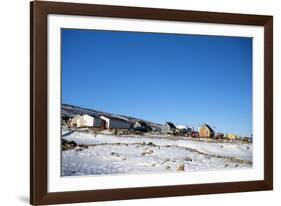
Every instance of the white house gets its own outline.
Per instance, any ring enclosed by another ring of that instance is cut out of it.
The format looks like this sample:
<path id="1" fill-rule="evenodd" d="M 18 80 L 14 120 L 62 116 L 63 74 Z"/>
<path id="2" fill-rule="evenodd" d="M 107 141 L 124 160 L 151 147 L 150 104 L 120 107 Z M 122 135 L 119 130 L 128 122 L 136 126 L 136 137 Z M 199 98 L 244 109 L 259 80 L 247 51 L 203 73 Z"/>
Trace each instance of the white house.
<path id="1" fill-rule="evenodd" d="M 91 116 L 87 114 L 83 114 L 85 115 L 80 116 L 82 115 L 76 115 L 71 121 L 71 126 L 74 127 L 101 127 L 102 125 L 102 120 L 98 117 Z"/>
<path id="2" fill-rule="evenodd" d="M 104 128 L 109 129 L 129 129 L 130 127 L 130 122 L 129 122 L 124 119 L 116 117 L 112 117 L 100 116 L 101 119 L 105 121 L 105 123 Z"/>
<path id="3" fill-rule="evenodd" d="M 81 127 L 82 123 L 82 116 L 81 115 L 77 115 L 71 119 L 70 124 L 71 127 Z"/>
<path id="4" fill-rule="evenodd" d="M 101 127 L 102 125 L 102 121 L 99 117 L 91 116 L 87 114 L 84 114 L 82 117 L 82 126 L 95 127 Z"/>
<path id="5" fill-rule="evenodd" d="M 174 134 L 176 131 L 176 126 L 171 122 L 167 122 L 162 126 L 161 130 L 163 133 L 170 134 Z"/>

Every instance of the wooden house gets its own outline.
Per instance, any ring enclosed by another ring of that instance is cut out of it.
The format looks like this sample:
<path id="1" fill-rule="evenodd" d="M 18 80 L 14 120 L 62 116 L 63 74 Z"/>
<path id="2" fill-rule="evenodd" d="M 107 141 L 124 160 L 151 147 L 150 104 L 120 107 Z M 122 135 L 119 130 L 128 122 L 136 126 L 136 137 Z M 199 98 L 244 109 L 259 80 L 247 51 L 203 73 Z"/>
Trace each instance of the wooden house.
<path id="1" fill-rule="evenodd" d="M 200 137 L 204 137 L 213 138 L 215 134 L 214 130 L 207 124 L 205 124 L 201 126 L 199 130 L 199 135 Z"/>

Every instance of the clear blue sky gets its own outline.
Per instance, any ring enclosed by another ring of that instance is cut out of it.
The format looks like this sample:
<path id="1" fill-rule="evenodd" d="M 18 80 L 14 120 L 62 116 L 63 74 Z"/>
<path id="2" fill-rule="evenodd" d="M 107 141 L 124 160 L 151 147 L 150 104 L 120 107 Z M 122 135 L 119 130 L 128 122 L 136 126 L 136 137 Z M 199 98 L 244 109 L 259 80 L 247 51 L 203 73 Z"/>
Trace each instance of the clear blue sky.
<path id="1" fill-rule="evenodd" d="M 164 34 L 84 30 L 62 29 L 62 102 L 113 113 L 128 115 L 159 123 L 171 121 L 177 124 L 186 124 L 196 127 L 204 122 L 216 127 L 215 130 L 227 133 L 231 132 L 241 135 L 251 135 L 252 131 L 252 38 Z"/>

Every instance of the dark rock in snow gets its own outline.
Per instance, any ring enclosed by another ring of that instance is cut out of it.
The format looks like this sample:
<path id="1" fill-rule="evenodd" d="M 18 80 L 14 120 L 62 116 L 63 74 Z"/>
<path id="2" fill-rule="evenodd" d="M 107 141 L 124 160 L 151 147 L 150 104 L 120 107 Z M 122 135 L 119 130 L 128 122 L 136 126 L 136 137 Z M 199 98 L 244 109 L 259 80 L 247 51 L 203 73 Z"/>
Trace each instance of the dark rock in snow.
<path id="1" fill-rule="evenodd" d="M 192 161 L 192 159 L 188 157 L 187 158 L 186 156 L 185 161 Z"/>
<path id="2" fill-rule="evenodd" d="M 62 150 L 68 150 L 73 149 L 77 147 L 77 143 L 73 141 L 69 141 L 64 139 L 62 139 Z"/>

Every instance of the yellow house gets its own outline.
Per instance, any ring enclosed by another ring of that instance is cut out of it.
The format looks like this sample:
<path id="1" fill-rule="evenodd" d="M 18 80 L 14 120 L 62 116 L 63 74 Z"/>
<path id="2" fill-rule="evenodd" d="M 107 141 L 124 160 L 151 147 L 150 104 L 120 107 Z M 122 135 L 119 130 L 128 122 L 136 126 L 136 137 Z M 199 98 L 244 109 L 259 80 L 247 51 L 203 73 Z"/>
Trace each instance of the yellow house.
<path id="1" fill-rule="evenodd" d="M 227 139 L 236 139 L 237 137 L 237 135 L 233 134 L 228 134 L 226 135 Z"/>

